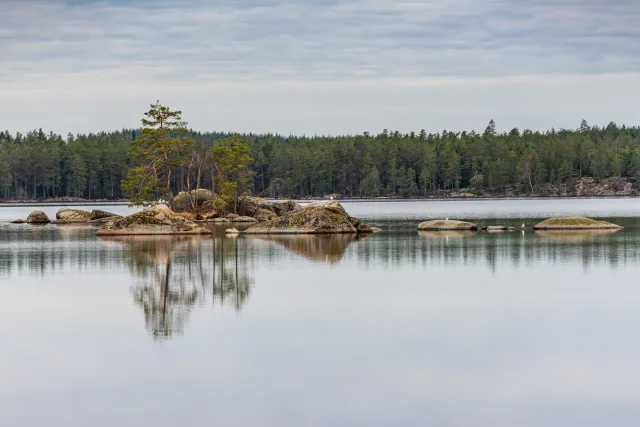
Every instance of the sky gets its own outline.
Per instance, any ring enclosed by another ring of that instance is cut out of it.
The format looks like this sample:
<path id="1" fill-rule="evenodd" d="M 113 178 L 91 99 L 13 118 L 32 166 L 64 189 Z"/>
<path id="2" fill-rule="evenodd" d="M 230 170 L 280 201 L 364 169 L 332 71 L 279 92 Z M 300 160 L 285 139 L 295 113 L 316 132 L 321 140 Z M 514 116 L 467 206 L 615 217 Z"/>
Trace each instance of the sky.
<path id="1" fill-rule="evenodd" d="M 512 128 L 540 130 L 578 127 L 582 118 L 593 124 L 640 125 L 640 3 L 636 0 L 105 0 L 0 0 L 0 128 L 15 132 L 38 128 L 63 134 L 139 127 L 142 114 L 157 100 L 173 109 L 181 110 L 190 127 L 199 130 L 318 135 L 376 133 L 385 129 L 402 131 L 483 130 L 492 118 L 501 132 Z"/>

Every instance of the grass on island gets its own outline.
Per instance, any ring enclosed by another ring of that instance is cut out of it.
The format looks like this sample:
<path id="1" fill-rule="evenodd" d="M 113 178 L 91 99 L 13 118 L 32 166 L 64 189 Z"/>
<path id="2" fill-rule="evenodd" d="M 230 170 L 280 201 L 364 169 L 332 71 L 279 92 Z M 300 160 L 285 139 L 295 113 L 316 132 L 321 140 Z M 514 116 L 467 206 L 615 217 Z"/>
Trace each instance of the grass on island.
<path id="1" fill-rule="evenodd" d="M 621 229 L 622 227 L 612 223 L 604 221 L 600 221 L 584 217 L 564 217 L 562 218 L 551 218 L 541 222 L 534 227 L 534 230 L 558 230 L 595 229 Z"/>

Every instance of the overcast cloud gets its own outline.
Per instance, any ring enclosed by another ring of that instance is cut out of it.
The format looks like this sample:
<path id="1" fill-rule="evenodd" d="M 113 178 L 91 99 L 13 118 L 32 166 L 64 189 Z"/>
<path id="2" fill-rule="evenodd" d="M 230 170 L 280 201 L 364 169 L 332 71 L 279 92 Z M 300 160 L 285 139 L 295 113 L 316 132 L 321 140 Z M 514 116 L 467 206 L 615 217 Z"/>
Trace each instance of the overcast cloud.
<path id="1" fill-rule="evenodd" d="M 136 126 L 149 103 L 158 100 L 182 111 L 192 127 L 196 129 L 318 134 L 377 132 L 385 128 L 402 130 L 482 129 L 492 117 L 500 129 L 577 127 L 582 118 L 601 125 L 613 121 L 634 126 L 640 122 L 640 4 L 634 0 L 452 0 L 448 1 L 340 0 L 177 0 L 101 0 L 0 0 L 0 127 L 16 131 L 40 127 L 57 132 L 85 132 Z"/>

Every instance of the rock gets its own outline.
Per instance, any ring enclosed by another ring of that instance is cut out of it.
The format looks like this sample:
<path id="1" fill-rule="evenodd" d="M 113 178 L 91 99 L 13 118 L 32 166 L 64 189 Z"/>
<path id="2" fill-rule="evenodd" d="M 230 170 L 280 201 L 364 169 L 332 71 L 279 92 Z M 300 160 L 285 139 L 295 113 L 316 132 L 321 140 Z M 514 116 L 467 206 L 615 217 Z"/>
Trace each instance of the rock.
<path id="1" fill-rule="evenodd" d="M 276 213 L 270 210 L 262 209 L 258 209 L 258 210 L 253 216 L 256 220 L 260 222 L 264 222 L 272 220 L 278 217 Z"/>
<path id="2" fill-rule="evenodd" d="M 212 202 L 215 200 L 216 196 L 211 190 L 203 189 L 198 189 L 196 190 L 192 190 L 188 192 L 181 192 L 176 195 L 173 200 L 173 209 L 177 212 L 185 212 L 193 210 L 203 206 L 212 206 Z"/>
<path id="3" fill-rule="evenodd" d="M 99 219 L 94 220 L 90 220 L 89 223 L 96 224 L 103 224 L 118 220 L 119 219 L 123 217 L 119 215 L 117 215 L 115 216 L 107 217 Z"/>
<path id="4" fill-rule="evenodd" d="M 83 210 L 67 208 L 63 208 L 57 211 L 56 216 L 57 223 L 61 224 L 68 223 L 79 223 L 88 222 L 91 216 L 91 212 Z"/>
<path id="5" fill-rule="evenodd" d="M 418 225 L 418 230 L 423 231 L 435 231 L 458 230 L 465 230 L 474 231 L 478 229 L 477 225 L 473 223 L 454 220 L 434 220 L 428 221 L 422 223 Z"/>
<path id="6" fill-rule="evenodd" d="M 580 217 L 565 217 L 563 218 L 551 218 L 541 222 L 532 228 L 535 230 L 608 230 L 618 230 L 624 228 L 618 225 L 604 221 L 598 221 L 590 218 Z"/>
<path id="7" fill-rule="evenodd" d="M 322 202 L 310 204 L 288 213 L 281 217 L 277 217 L 268 221 L 259 223 L 248 228 L 244 233 L 251 234 L 319 234 L 342 233 L 369 233 L 373 231 L 358 219 L 350 217 L 341 205 L 335 201 L 329 202 Z"/>
<path id="8" fill-rule="evenodd" d="M 13 224 L 23 224 L 27 222 L 26 220 L 21 219 L 17 219 L 10 222 Z"/>
<path id="9" fill-rule="evenodd" d="M 497 226 L 491 226 L 483 227 L 483 230 L 487 230 L 485 231 L 490 232 L 509 231 L 514 230 L 514 227 L 511 227 L 499 225 Z"/>
<path id="10" fill-rule="evenodd" d="M 245 216 L 236 216 L 233 220 L 232 218 L 232 222 L 237 223 L 253 223 L 258 222 L 258 220 L 254 218 Z"/>
<path id="11" fill-rule="evenodd" d="M 260 220 L 256 215 L 261 214 L 264 218 L 265 214 L 265 211 L 271 212 L 276 216 L 271 206 L 267 200 L 263 198 L 251 196 L 242 196 L 238 198 L 236 213 L 241 216 L 246 216 L 253 217 Z"/>
<path id="12" fill-rule="evenodd" d="M 292 211 L 297 210 L 301 208 L 301 206 L 291 200 L 283 200 L 270 203 L 270 208 L 275 212 L 277 216 L 282 216 Z"/>
<path id="13" fill-rule="evenodd" d="M 203 234 L 210 234 L 211 232 L 205 228 L 175 213 L 165 205 L 156 205 L 148 209 L 116 220 L 106 224 L 98 230 L 97 235 L 168 235 Z"/>
<path id="14" fill-rule="evenodd" d="M 227 223 L 231 222 L 231 220 L 227 218 L 213 218 L 215 219 L 210 219 L 209 222 L 218 223 Z"/>
<path id="15" fill-rule="evenodd" d="M 34 224 L 46 224 L 50 223 L 50 221 L 48 217 L 44 212 L 36 210 L 37 211 L 34 211 L 29 215 L 27 219 L 27 223 Z"/>
<path id="16" fill-rule="evenodd" d="M 377 227 L 370 227 L 370 228 L 373 233 L 377 233 L 382 231 L 382 229 Z"/>
<path id="17" fill-rule="evenodd" d="M 112 218 L 121 218 L 122 216 L 105 211 L 99 210 L 92 210 L 90 214 L 90 216 L 89 220 L 91 221 L 106 220 Z"/>
<path id="18" fill-rule="evenodd" d="M 234 220 L 239 217 L 239 215 L 231 213 L 230 213 L 226 215 L 226 218 L 233 221 Z"/>
<path id="19" fill-rule="evenodd" d="M 237 229 L 233 228 L 229 228 L 231 229 L 226 229 L 225 232 L 226 234 L 235 235 L 240 234 L 240 233 Z"/>

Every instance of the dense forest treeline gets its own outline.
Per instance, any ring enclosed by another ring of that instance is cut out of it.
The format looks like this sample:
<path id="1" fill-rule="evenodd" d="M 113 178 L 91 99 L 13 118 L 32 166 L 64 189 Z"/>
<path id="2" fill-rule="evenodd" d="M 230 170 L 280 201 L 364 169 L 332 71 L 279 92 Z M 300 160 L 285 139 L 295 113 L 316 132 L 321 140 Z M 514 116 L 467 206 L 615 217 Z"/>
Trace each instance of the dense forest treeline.
<path id="1" fill-rule="evenodd" d="M 527 194 L 545 191 L 546 187 L 572 183 L 583 177 L 640 179 L 640 127 L 620 127 L 613 122 L 605 127 L 589 126 L 584 120 L 578 129 L 540 132 L 514 130 L 497 134 L 493 120 L 483 133 L 470 132 L 406 133 L 384 131 L 376 135 L 366 133 L 350 136 L 324 137 L 243 134 L 239 136 L 249 144 L 253 165 L 252 193 L 273 197 L 316 197 L 334 193 L 347 197 L 370 197 L 383 196 L 418 197 L 444 190 L 468 189 L 475 192 L 498 193 L 506 189 Z M 26 134 L 0 132 L 0 198 L 18 200 L 63 197 L 98 199 L 124 198 L 120 183 L 137 163 L 127 154 L 141 130 L 124 130 L 106 133 L 62 136 L 37 130 Z M 213 174 L 206 155 L 217 142 L 232 135 L 223 133 L 203 133 L 193 131 L 194 149 L 171 174 L 171 187 L 175 193 L 198 185 L 203 188 L 211 188 Z"/>

